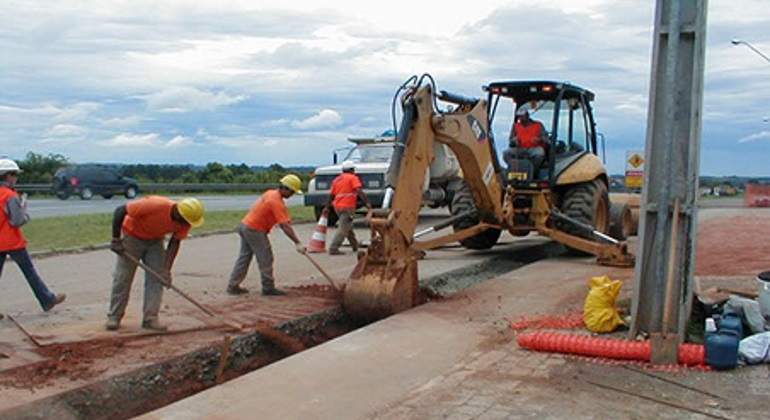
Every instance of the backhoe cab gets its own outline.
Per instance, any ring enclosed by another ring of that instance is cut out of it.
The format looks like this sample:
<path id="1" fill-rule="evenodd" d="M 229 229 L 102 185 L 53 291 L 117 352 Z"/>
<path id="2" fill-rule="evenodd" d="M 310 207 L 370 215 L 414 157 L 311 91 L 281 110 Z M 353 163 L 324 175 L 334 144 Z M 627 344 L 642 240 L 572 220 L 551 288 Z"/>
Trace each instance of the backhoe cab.
<path id="1" fill-rule="evenodd" d="M 606 235 L 610 214 L 606 172 L 596 153 L 596 135 L 590 105 L 594 94 L 571 84 L 552 82 L 496 82 L 486 86 L 487 99 L 468 98 L 443 91 L 437 92 L 432 78 L 428 75 L 410 78 L 398 92 L 403 115 L 387 178 L 392 195 L 388 194 L 382 209 L 367 214 L 372 233 L 371 244 L 354 269 L 344 295 L 346 312 L 359 319 L 378 319 L 413 306 L 417 298 L 417 261 L 424 251 L 452 242 L 474 249 L 488 249 L 496 243 L 503 228 L 520 237 L 536 231 L 561 243 L 574 252 L 597 255 L 598 263 L 621 266 L 633 266 L 633 256 L 628 254 L 625 244 Z M 498 161 L 494 136 L 490 128 L 501 101 L 512 101 L 515 110 L 527 105 L 532 118 L 542 119 L 545 130 L 545 157 L 540 165 L 532 165 L 528 158 L 510 159 L 504 166 Z M 428 230 L 416 233 L 424 176 L 432 160 L 435 142 L 448 146 L 458 159 L 464 179 L 453 192 L 452 217 Z M 453 226 L 454 233 L 423 241 L 418 240 L 422 235 Z M 440 110 L 438 101 L 452 103 L 452 110 Z"/>

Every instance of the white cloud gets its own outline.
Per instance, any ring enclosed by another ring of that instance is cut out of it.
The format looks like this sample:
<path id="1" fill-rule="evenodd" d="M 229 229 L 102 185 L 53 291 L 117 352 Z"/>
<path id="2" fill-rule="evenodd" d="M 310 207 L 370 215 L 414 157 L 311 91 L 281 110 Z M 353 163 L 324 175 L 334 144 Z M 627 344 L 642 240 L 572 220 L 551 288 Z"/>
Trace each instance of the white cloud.
<path id="1" fill-rule="evenodd" d="M 190 87 L 171 87 L 157 93 L 149 95 L 145 97 L 148 107 L 152 110 L 162 112 L 210 111 L 222 106 L 235 104 L 246 99 L 244 95 L 230 95 L 224 92 L 220 92 L 214 93 Z"/>
<path id="2" fill-rule="evenodd" d="M 770 131 L 765 130 L 757 133 L 746 136 L 738 140 L 739 144 L 740 143 L 754 142 L 755 141 L 767 139 L 770 140 Z"/>
<path id="3" fill-rule="evenodd" d="M 175 148 L 187 146 L 193 144 L 193 140 L 188 137 L 182 136 L 176 136 L 163 145 L 166 147 L 173 148 Z"/>
<path id="4" fill-rule="evenodd" d="M 77 137 L 84 134 L 88 131 L 81 126 L 69 124 L 57 124 L 52 127 L 46 132 L 46 136 L 53 137 Z"/>
<path id="5" fill-rule="evenodd" d="M 336 111 L 329 109 L 323 109 L 317 114 L 305 119 L 297 121 L 293 121 L 291 124 L 294 128 L 302 130 L 324 129 L 337 127 L 342 124 L 343 120 L 340 114 Z"/>
<path id="6" fill-rule="evenodd" d="M 120 117 L 105 119 L 101 121 L 102 125 L 112 128 L 122 128 L 134 126 L 140 124 L 143 120 L 138 116 L 129 116 L 127 117 Z"/>
<path id="7" fill-rule="evenodd" d="M 122 133 L 104 142 L 105 145 L 120 147 L 138 147 L 157 146 L 159 142 L 159 134 L 156 133 L 140 134 Z"/>

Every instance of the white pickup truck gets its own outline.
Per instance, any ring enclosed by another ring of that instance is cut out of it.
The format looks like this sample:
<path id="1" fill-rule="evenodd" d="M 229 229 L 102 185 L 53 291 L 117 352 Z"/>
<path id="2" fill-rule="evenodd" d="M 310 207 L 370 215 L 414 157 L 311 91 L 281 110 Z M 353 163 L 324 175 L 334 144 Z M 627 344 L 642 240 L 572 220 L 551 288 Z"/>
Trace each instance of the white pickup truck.
<path id="1" fill-rule="evenodd" d="M 387 185 L 386 174 L 389 168 L 395 140 L 394 136 L 379 136 L 381 137 L 349 138 L 352 146 L 341 150 L 347 150 L 347 155 L 342 159 L 338 159 L 338 154 L 334 152 L 334 165 L 319 167 L 314 171 L 314 177 L 309 181 L 308 191 L 304 196 L 304 205 L 314 207 L 316 218 L 320 217 L 321 212 L 327 202 L 332 180 L 341 173 L 341 162 L 348 160 L 355 162 L 356 174 L 361 180 L 367 198 L 374 207 L 381 207 L 383 202 Z M 435 208 L 450 205 L 457 181 L 461 182 L 459 163 L 454 155 L 446 146 L 436 143 L 434 147 L 434 160 L 426 177 L 423 199 L 425 205 Z M 336 215 L 330 215 L 329 220 L 330 224 L 336 223 Z"/>

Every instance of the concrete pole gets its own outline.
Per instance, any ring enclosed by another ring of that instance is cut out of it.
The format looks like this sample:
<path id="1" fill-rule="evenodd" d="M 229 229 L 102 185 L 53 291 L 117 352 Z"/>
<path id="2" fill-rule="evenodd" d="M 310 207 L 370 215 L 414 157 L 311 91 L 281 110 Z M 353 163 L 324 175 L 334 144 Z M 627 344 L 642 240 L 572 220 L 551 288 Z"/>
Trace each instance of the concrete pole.
<path id="1" fill-rule="evenodd" d="M 656 0 L 656 6 L 648 120 L 645 152 L 646 162 L 641 207 L 639 248 L 637 257 L 632 308 L 633 319 L 630 334 L 633 338 L 642 331 L 651 335 L 654 363 L 675 363 L 677 359 L 677 345 L 683 341 L 692 301 L 692 293 L 699 165 L 699 149 L 701 125 L 707 0 Z"/>

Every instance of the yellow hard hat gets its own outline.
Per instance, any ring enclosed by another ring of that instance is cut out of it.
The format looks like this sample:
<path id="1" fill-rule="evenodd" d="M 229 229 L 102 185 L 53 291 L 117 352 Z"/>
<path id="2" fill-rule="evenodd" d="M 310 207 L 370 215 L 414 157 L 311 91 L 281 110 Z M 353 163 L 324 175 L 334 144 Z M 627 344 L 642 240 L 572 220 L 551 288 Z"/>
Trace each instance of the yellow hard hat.
<path id="1" fill-rule="evenodd" d="M 293 174 L 288 174 L 281 178 L 280 184 L 293 191 L 297 194 L 302 194 L 301 185 L 302 187 L 302 182 L 298 176 Z"/>
<path id="2" fill-rule="evenodd" d="M 185 198 L 177 203 L 177 208 L 181 216 L 193 227 L 200 227 L 204 222 L 204 206 L 197 198 Z"/>

